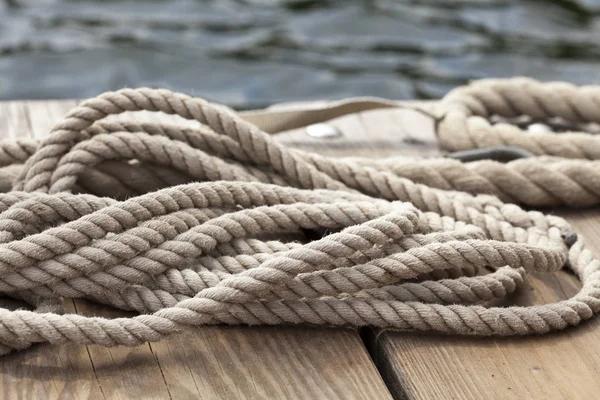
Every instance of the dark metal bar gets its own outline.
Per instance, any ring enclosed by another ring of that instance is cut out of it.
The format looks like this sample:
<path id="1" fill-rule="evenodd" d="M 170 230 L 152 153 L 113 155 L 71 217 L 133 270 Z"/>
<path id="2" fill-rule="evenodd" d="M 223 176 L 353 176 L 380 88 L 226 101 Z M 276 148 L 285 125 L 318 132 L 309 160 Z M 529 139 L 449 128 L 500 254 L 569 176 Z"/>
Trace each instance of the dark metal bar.
<path id="1" fill-rule="evenodd" d="M 493 146 L 495 147 L 490 147 L 459 151 L 447 154 L 446 157 L 455 159 L 466 162 L 485 160 L 492 160 L 502 162 L 506 162 L 518 159 L 533 157 L 536 155 L 519 147 L 509 146 Z"/>

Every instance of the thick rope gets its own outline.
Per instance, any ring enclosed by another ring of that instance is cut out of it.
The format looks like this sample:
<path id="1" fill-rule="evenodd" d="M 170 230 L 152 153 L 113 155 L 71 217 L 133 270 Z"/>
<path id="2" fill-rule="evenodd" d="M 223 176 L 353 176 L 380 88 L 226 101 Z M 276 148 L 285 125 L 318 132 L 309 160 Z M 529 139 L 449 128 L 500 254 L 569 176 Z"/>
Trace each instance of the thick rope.
<path id="1" fill-rule="evenodd" d="M 382 160 L 338 159 L 333 162 L 324 156 L 289 149 L 329 175 L 352 185 L 349 180 L 366 166 L 391 173 L 435 188 L 462 191 L 474 194 L 485 193 L 499 197 L 502 201 L 535 206 L 589 206 L 600 204 L 600 160 L 561 158 L 569 154 L 521 159 L 506 163 L 487 160 L 465 163 L 448 158 L 419 160 L 396 157 Z M 194 179 L 202 179 L 203 170 L 177 165 L 162 166 L 151 162 L 144 162 L 142 154 L 135 164 L 110 160 L 108 153 L 105 159 L 96 161 L 96 167 L 84 169 L 78 182 L 81 190 L 122 199 L 153 191 L 166 186 L 184 183 Z M 194 129 L 168 124 L 149 124 L 106 122 L 98 122 L 87 130 L 91 135 L 114 134 L 118 136 L 115 140 L 147 141 L 149 137 L 133 138 L 126 133 L 134 134 L 142 132 L 155 136 L 164 136 L 172 140 L 180 141 L 199 150 L 219 158 L 238 162 L 249 163 L 250 159 L 237 142 L 226 136 L 216 135 L 208 129 Z M 471 142 L 468 132 L 479 137 L 487 138 L 501 132 L 504 127 L 512 132 L 515 128 L 520 137 L 538 136 L 551 138 L 559 143 L 551 148 L 561 150 L 569 146 L 560 143 L 563 137 L 571 134 L 556 135 L 524 132 L 511 125 L 485 123 L 491 129 L 482 133 L 475 129 L 469 131 L 465 121 L 481 121 L 478 117 L 459 111 L 443 114 L 438 131 L 442 146 L 453 151 L 497 145 L 523 146 L 523 141 L 519 138 L 486 139 L 477 143 Z M 284 184 L 279 176 L 266 175 L 255 169 L 261 181 Z M 21 139 L 29 149 L 35 149 L 38 141 Z M 25 162 L 34 150 L 29 153 L 21 153 L 21 159 L 14 158 L 16 162 Z M 449 124 L 454 115 L 464 124 Z M 460 140 L 453 139 L 467 136 L 467 145 L 460 145 Z M 3 146 L 13 146 L 11 142 L 0 141 L 0 152 Z M 6 170 L 5 175 L 12 181 L 12 173 Z M 589 134 L 578 134 L 583 136 L 596 142 Z M 540 151 L 524 145 L 538 155 Z M 440 108 L 450 108 L 445 101 Z M 131 152 L 131 148 L 121 150 Z"/>
<path id="2" fill-rule="evenodd" d="M 467 149 L 491 144 L 516 145 L 547 156 L 502 164 L 490 161 L 463 163 L 457 160 L 361 159 L 333 159 L 285 147 L 273 137 L 226 108 L 166 90 L 140 89 L 105 93 L 78 106 L 41 141 L 0 142 L 0 166 L 21 165 L 11 191 L 0 194 L 0 292 L 29 302 L 35 311 L 0 309 L 0 354 L 24 348 L 39 342 L 133 346 L 205 324 L 305 324 L 370 326 L 465 335 L 506 335 L 544 333 L 579 324 L 600 311 L 600 264 L 564 219 L 524 209 L 502 200 L 532 205 L 590 205 L 599 203 L 600 178 L 595 178 L 596 139 L 583 133 L 539 136 L 508 125 L 493 125 L 487 120 L 495 115 L 511 118 L 526 114 L 537 120 L 559 117 L 575 123 L 599 122 L 593 106 L 600 90 L 518 79 L 506 81 L 483 81 L 453 92 L 436 106 L 437 135 L 448 150 Z M 491 301 L 515 292 L 531 271 L 554 272 L 568 265 L 582 281 L 582 290 L 571 299 L 541 306 L 521 307 L 493 307 Z M 131 318 L 108 319 L 61 313 L 62 298 L 83 298 L 142 314 Z M 187 128 L 176 125 L 110 121 L 107 116 L 143 110 L 171 114 L 201 123 L 201 128 Z M 305 239 L 287 242 L 286 237 Z"/>

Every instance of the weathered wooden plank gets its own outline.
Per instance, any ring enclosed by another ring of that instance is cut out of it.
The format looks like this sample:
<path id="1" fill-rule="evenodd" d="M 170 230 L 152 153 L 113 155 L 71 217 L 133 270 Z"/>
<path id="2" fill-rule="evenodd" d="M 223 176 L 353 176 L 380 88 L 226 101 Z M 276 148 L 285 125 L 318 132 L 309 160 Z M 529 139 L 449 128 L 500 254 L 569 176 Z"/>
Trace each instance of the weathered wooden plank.
<path id="1" fill-rule="evenodd" d="M 9 104 L 23 104 L 27 123 L 32 137 L 41 138 L 49 133 L 53 127 L 55 123 L 59 121 L 64 115 L 78 104 L 77 100 L 42 101 L 41 101 L 37 100 L 35 101 L 17 102 L 13 102 Z"/>
<path id="2" fill-rule="evenodd" d="M 274 327 L 202 327 L 190 332 L 175 336 L 159 342 L 133 348 L 120 347 L 107 349 L 99 346 L 87 346 L 90 361 L 94 367 L 95 376 L 107 398 L 134 398 L 145 393 L 154 393 L 157 398 L 171 398 L 175 399 L 196 398 L 208 399 L 219 398 L 259 399 L 266 398 L 317 398 L 348 399 L 390 398 L 356 330 L 342 329 Z M 128 314 L 83 301 L 77 301 L 77 311 L 87 315 L 101 315 L 112 318 Z"/>
<path id="3" fill-rule="evenodd" d="M 435 136 L 433 132 L 433 121 L 428 117 L 417 111 L 402 109 L 388 109 L 384 110 L 373 110 L 341 117 L 327 122 L 339 130 L 341 136 L 329 138 L 314 138 L 309 136 L 304 128 L 297 129 L 277 134 L 277 139 L 289 146 L 317 152 L 321 154 L 337 157 L 376 157 L 432 155 L 438 153 Z"/>
<path id="4" fill-rule="evenodd" d="M 379 379 L 373 379 L 372 364 L 356 331 L 349 329 L 275 327 L 211 327 L 202 328 L 166 341 L 152 344 L 153 351 L 161 365 L 167 382 L 176 383 L 182 396 L 186 393 L 202 393 L 207 398 L 296 398 L 300 399 L 317 398 L 343 399 L 350 398 L 389 398 L 382 388 Z"/>
<path id="5" fill-rule="evenodd" d="M 156 359 L 149 344 L 132 348 L 126 347 L 105 348 L 98 346 L 71 346 L 73 351 L 87 354 L 87 361 L 93 369 L 93 379 L 99 386 L 103 398 L 110 399 L 128 399 L 142 397 L 148 393 L 152 393 L 157 398 L 172 398 L 168 385 L 164 378 L 160 365 Z M 108 308 L 82 300 L 74 300 L 73 305 L 73 311 L 85 315 L 102 316 L 108 318 L 114 318 L 134 315 L 120 311 Z M 51 346 L 44 345 L 46 351 L 52 351 Z M 61 370 L 57 368 L 57 373 L 62 374 Z M 60 374 L 60 379 L 67 378 Z"/>
<path id="6" fill-rule="evenodd" d="M 103 399 L 102 389 L 95 377 L 93 367 L 90 362 L 90 358 L 84 346 L 68 345 L 52 348 L 45 345 L 38 345 L 24 351 L 3 356 L 0 362 L 0 396 L 5 399 L 21 398 L 42 399 L 72 398 L 77 399 Z M 23 307 L 23 303 L 2 298 L 0 302 L 0 306 L 11 309 Z"/>
<path id="7" fill-rule="evenodd" d="M 13 138 L 22 136 L 30 133 L 26 111 L 26 104 L 23 102 L 0 102 L 0 138 Z"/>
<path id="8" fill-rule="evenodd" d="M 235 398 L 246 399 L 279 398 L 385 399 L 391 397 L 357 333 L 350 329 L 217 327 L 206 327 L 159 342 L 132 348 L 110 348 L 71 345 L 59 346 L 39 345 L 0 359 L 0 381 L 2 398 L 30 397 L 35 398 L 175 398 Z M 76 103 L 72 101 L 60 102 L 21 102 L 0 104 L 0 127 L 3 135 L 15 136 L 26 134 L 36 138 L 44 134 Z M 128 314 L 83 301 L 68 303 L 68 308 L 81 314 L 114 317 Z M 15 301 L 2 299 L 1 305 L 11 304 L 15 307 Z"/>

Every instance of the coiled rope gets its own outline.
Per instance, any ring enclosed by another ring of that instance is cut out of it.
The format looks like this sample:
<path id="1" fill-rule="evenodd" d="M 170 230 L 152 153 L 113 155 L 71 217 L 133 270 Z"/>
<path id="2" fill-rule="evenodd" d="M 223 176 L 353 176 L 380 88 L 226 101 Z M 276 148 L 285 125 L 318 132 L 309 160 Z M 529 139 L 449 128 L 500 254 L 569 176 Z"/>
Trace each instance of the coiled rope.
<path id="1" fill-rule="evenodd" d="M 275 138 L 226 108 L 166 90 L 140 89 L 105 93 L 78 106 L 39 144 L 24 140 L 0 143 L 0 163 L 4 166 L 25 162 L 10 192 L 0 194 L 0 292 L 30 302 L 35 311 L 0 309 L 0 354 L 25 348 L 36 342 L 96 344 L 133 346 L 204 324 L 302 324 L 371 326 L 466 335 L 506 335 L 544 333 L 579 324 L 600 311 L 599 262 L 563 218 L 523 209 L 503 199 L 530 205 L 598 205 L 600 185 L 596 164 L 600 154 L 600 140 L 586 133 L 536 134 L 505 124 L 490 124 L 493 114 L 509 118 L 525 114 L 542 121 L 557 116 L 574 123 L 600 122 L 600 88 L 519 79 L 483 81 L 455 90 L 434 106 L 437 134 L 444 149 L 461 150 L 498 144 L 517 146 L 543 156 L 503 164 L 490 161 L 466 163 L 449 159 L 417 161 L 413 159 L 334 159 L 284 147 Z M 530 271 L 554 272 L 566 265 L 582 280 L 582 290 L 570 299 L 539 307 L 491 307 L 490 301 L 515 291 Z M 83 298 L 142 314 L 131 318 L 108 319 L 61 313 L 62 298 Z M 199 129 L 159 123 L 114 122 L 108 116 L 142 110 L 176 115 L 203 124 Z M 306 243 L 287 239 L 314 230 L 320 237 Z"/>

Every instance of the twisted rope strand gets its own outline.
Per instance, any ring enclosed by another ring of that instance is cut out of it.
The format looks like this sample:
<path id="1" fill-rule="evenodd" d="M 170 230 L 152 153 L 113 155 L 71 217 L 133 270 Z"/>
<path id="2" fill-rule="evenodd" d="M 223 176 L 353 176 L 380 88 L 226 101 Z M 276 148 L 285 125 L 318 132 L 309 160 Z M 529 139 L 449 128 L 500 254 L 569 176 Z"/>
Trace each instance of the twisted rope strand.
<path id="1" fill-rule="evenodd" d="M 524 159 L 512 161 L 506 164 L 489 160 L 464 164 L 456 160 L 448 159 L 422 160 L 417 162 L 412 158 L 397 157 L 381 160 L 331 159 L 293 149 L 291 151 L 324 173 L 352 187 L 357 187 L 360 183 L 349 181 L 367 166 L 383 171 L 392 172 L 398 176 L 432 187 L 448 190 L 457 190 L 474 194 L 487 193 L 498 197 L 503 201 L 536 206 L 590 206 L 600 203 L 600 178 L 597 171 L 599 161 L 566 159 L 558 157 L 541 157 L 537 159 Z M 201 160 L 205 166 L 223 161 L 242 163 L 261 181 L 287 185 L 299 185 L 293 181 L 282 182 L 281 177 L 268 169 L 263 172 L 251 166 L 249 156 L 240 145 L 229 137 L 217 134 L 205 127 L 199 129 L 167 124 L 146 124 L 133 121 L 117 122 L 106 122 L 100 121 L 84 131 L 87 136 L 100 135 L 100 145 L 112 148 L 114 152 L 144 152 L 135 156 L 147 159 L 142 168 L 127 163 L 98 160 L 96 155 L 87 153 L 76 158 L 89 165 L 81 164 L 74 160 L 64 170 L 70 171 L 72 186 L 76 170 L 80 175 L 81 181 L 96 193 L 114 196 L 114 185 L 119 185 L 120 198 L 142 194 L 170 184 L 181 184 L 195 179 L 202 180 L 206 178 L 200 175 L 207 167 L 200 169 L 185 165 L 174 165 L 173 161 Z M 160 147 L 161 139 L 151 147 L 158 149 L 153 152 L 132 143 L 118 143 L 120 138 L 127 142 L 133 141 L 147 143 L 142 134 L 139 139 L 126 133 L 141 133 L 156 136 L 163 136 L 171 140 L 161 142 L 165 145 Z M 457 145 L 453 137 L 463 134 L 455 133 L 458 128 L 451 131 L 452 142 L 444 145 L 453 151 L 466 149 Z M 502 144 L 524 145 L 520 141 L 508 142 L 504 140 L 482 144 L 478 147 Z M 170 150 L 169 154 L 180 153 L 169 158 L 164 150 L 174 140 L 177 150 Z M 115 134 L 116 138 L 105 144 L 102 140 L 108 134 Z M 0 141 L 0 150 L 13 143 Z M 189 147 L 205 152 L 206 156 L 200 156 Z M 32 141 L 29 146 L 35 149 L 37 142 Z M 89 166 L 96 163 L 100 164 L 95 169 Z M 180 141 L 190 147 L 179 146 Z M 508 124 L 508 129 L 518 129 Z M 223 171 L 215 166 L 212 170 Z M 104 193 L 106 187 L 113 189 Z M 561 144 L 557 149 L 565 149 Z M 236 166 L 227 167 L 234 170 Z"/>
<path id="2" fill-rule="evenodd" d="M 106 93 L 75 107 L 42 141 L 0 142 L 0 167 L 24 163 L 10 192 L 0 194 L 0 292 L 28 301 L 35 311 L 0 309 L 0 355 L 39 342 L 134 346 L 203 324 L 307 324 L 371 326 L 466 335 L 506 335 L 543 333 L 576 325 L 600 311 L 600 263 L 564 219 L 524 209 L 504 201 L 535 205 L 591 205 L 599 203 L 600 177 L 596 177 L 600 141 L 584 132 L 556 135 L 527 133 L 512 125 L 490 123 L 491 116 L 516 117 L 525 114 L 536 120 L 558 117 L 576 123 L 600 122 L 594 107 L 600 100 L 600 89 L 520 79 L 480 81 L 452 92 L 436 106 L 438 136 L 443 147 L 454 150 L 501 144 L 516 145 L 543 156 L 504 164 L 488 161 L 465 163 L 448 159 L 422 160 L 399 158 L 372 160 L 351 158 L 333 159 L 285 147 L 271 136 L 224 107 L 165 90 L 129 89 Z M 569 300 L 533 307 L 489 307 L 488 302 L 516 291 L 531 270 L 550 273 L 568 265 L 582 281 L 581 291 Z M 83 298 L 143 314 L 132 318 L 108 319 L 61 313 L 60 297 Z M 110 120 L 110 116 L 143 110 L 175 115 L 194 122 L 195 126 Z M 285 237 L 317 236 L 314 241 L 285 241 Z"/>

